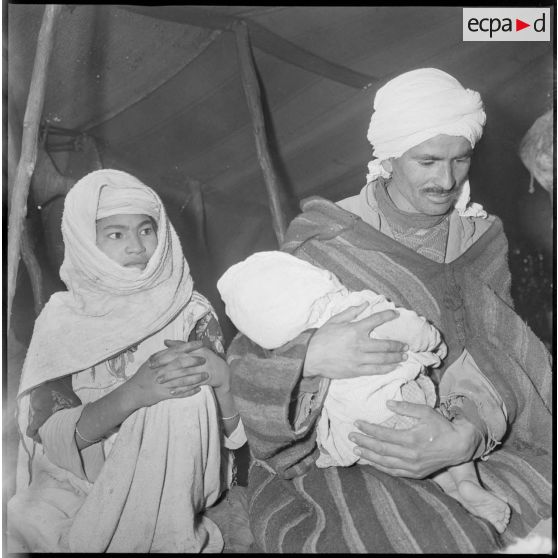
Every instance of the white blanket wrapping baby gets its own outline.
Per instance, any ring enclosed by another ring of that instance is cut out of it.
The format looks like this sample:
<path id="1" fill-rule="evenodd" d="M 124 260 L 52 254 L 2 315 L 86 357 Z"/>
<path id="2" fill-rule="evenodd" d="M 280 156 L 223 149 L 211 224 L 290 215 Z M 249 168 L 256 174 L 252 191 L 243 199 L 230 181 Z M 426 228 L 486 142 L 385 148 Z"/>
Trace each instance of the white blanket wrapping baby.
<path id="1" fill-rule="evenodd" d="M 287 253 L 272 251 L 257 253 L 229 268 L 216 284 L 226 307 L 226 313 L 241 332 L 265 349 L 277 348 L 307 329 L 318 328 L 333 316 L 349 307 L 369 303 L 357 319 L 364 318 L 381 311 L 396 308 L 385 297 L 370 290 L 349 292 L 331 272 L 316 267 Z M 413 311 L 398 307 L 399 317 L 375 328 L 370 334 L 372 338 L 398 340 L 409 345 L 408 358 L 388 374 L 331 380 L 317 429 L 318 443 L 321 453 L 316 465 L 323 467 L 341 465 L 348 466 L 360 460 L 353 452 L 354 445 L 348 438 L 348 434 L 355 430 L 354 421 L 360 419 L 397 428 L 410 426 L 407 418 L 393 413 L 385 406 L 388 400 L 405 400 L 434 406 L 436 399 L 433 383 L 424 373 L 427 366 L 439 366 L 446 353 L 446 348 L 437 329 Z"/>

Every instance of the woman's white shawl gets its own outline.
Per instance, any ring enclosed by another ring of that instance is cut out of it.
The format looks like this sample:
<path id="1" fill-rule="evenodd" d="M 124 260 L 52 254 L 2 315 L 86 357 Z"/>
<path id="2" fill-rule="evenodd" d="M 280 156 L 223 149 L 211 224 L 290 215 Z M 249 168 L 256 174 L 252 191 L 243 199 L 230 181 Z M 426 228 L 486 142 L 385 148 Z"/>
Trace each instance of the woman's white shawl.
<path id="1" fill-rule="evenodd" d="M 69 290 L 53 294 L 37 320 L 23 369 L 19 392 L 21 394 L 46 381 L 85 369 L 116 355 L 159 330 L 173 319 L 191 299 L 193 283 L 178 237 L 167 216 L 161 201 L 155 192 L 127 173 L 111 170 L 102 170 L 91 173 L 76 183 L 66 196 L 62 224 L 65 253 L 60 275 Z M 158 240 L 157 248 L 144 270 L 122 267 L 96 247 L 96 231 L 95 224 L 100 190 L 107 183 L 129 190 L 131 203 L 137 190 L 150 193 L 160 208 L 157 234 Z"/>

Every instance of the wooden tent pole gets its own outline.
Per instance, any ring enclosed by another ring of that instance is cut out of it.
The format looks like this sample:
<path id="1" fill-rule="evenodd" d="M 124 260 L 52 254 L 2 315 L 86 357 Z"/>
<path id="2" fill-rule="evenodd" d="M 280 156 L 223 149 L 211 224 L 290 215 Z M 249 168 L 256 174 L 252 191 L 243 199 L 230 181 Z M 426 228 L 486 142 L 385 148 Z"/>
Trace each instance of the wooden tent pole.
<path id="1" fill-rule="evenodd" d="M 288 63 L 292 64 L 305 70 L 351 87 L 364 88 L 379 80 L 379 78 L 358 72 L 325 59 L 287 40 L 254 21 L 223 14 L 213 9 L 181 6 L 159 6 L 155 11 L 150 7 L 130 6 L 122 5 L 118 7 L 131 12 L 163 20 L 230 32 L 239 22 L 243 21 L 247 24 L 252 44 L 257 48 Z"/>
<path id="2" fill-rule="evenodd" d="M 34 300 L 35 315 L 38 316 L 45 302 L 45 297 L 42 276 L 42 271 L 34 250 L 33 244 L 29 230 L 24 219 L 21 241 L 21 257 L 27 269 L 31 283 Z M 8 116 L 8 149 L 7 149 L 8 183 L 9 197 L 11 197 L 14 183 L 14 175 L 17 164 L 16 147 L 16 133 L 13 128 L 13 117 Z M 17 137 L 21 136 L 20 132 Z"/>
<path id="3" fill-rule="evenodd" d="M 15 291 L 25 217 L 27 212 L 27 199 L 29 188 L 37 157 L 38 143 L 38 134 L 44 101 L 48 63 L 52 52 L 55 24 L 63 5 L 46 5 L 39 34 L 32 76 L 23 125 L 21 156 L 18 165 L 11 197 L 9 220 L 7 255 L 8 270 L 7 277 L 7 312 L 8 328 L 10 323 L 12 304 Z"/>
<path id="4" fill-rule="evenodd" d="M 286 218 L 281 206 L 280 191 L 280 184 L 270 156 L 267 141 L 264 116 L 261 104 L 260 91 L 246 24 L 239 21 L 234 27 L 239 58 L 243 86 L 251 116 L 259 161 L 263 174 L 269 201 L 273 227 L 279 244 L 283 242 L 286 229 Z"/>
<path id="5" fill-rule="evenodd" d="M 203 250 L 207 253 L 207 244 L 205 232 L 206 229 L 205 224 L 205 213 L 203 196 L 203 192 L 200 181 L 193 179 L 188 180 L 189 189 L 191 193 L 191 200 L 193 212 L 196 220 L 196 230 L 199 242 Z"/>
<path id="6" fill-rule="evenodd" d="M 38 316 L 42 309 L 45 303 L 45 299 L 42 270 L 34 250 L 34 247 L 28 227 L 24 219 L 21 240 L 21 257 L 27 269 L 29 276 L 33 293 L 35 315 Z"/>

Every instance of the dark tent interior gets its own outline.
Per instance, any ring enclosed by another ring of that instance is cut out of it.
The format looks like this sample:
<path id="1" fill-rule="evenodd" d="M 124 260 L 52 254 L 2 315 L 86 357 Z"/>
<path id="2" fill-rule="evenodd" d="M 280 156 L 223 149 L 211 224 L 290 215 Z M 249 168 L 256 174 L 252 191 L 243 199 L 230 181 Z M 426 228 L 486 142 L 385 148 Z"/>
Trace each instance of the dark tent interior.
<path id="1" fill-rule="evenodd" d="M 267 189 L 240 67 L 238 29 L 247 30 L 257 74 L 269 155 L 279 188 L 276 192 L 286 224 L 298 211 L 299 201 L 316 194 L 335 201 L 358 192 L 365 185 L 366 167 L 373 151 L 366 138 L 375 91 L 392 76 L 414 68 L 433 67 L 449 72 L 468 88 L 481 92 L 488 120 L 473 160 L 470 175 L 472 199 L 502 219 L 509 240 L 513 295 L 518 312 L 547 344 L 552 344 L 553 242 L 553 191 L 534 181 L 519 155 L 521 140 L 536 120 L 553 108 L 555 75 L 552 42 L 463 42 L 461 7 L 261 7 L 65 5 L 59 13 L 46 80 L 44 106 L 40 118 L 39 149 L 29 191 L 25 224 L 26 238 L 40 266 L 42 299 L 38 301 L 32 272 L 22 259 L 19 265 L 7 342 L 4 430 L 8 440 L 15 440 L 13 413 L 19 375 L 37 311 L 53 292 L 64 288 L 57 274 L 63 255 L 60 222 L 65 193 L 81 176 L 100 167 L 127 170 L 160 193 L 183 245 L 197 287 L 217 309 L 228 342 L 236 332 L 226 317 L 214 284 L 227 267 L 255 252 L 278 247 Z M 7 94 L 7 206 L 20 154 L 25 115 L 44 5 L 8 4 L 5 44 L 5 90 Z"/>

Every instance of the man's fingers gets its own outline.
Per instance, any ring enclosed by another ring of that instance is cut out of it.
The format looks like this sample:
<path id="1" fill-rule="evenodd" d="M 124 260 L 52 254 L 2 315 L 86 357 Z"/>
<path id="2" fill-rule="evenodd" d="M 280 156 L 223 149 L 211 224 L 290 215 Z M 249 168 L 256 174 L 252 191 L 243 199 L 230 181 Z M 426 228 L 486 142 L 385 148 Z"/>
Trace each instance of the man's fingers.
<path id="1" fill-rule="evenodd" d="M 349 439 L 355 443 L 354 453 L 369 461 L 372 466 L 392 476 L 401 476 L 409 478 L 423 478 L 420 474 L 415 471 L 413 466 L 417 460 L 417 454 L 405 444 L 400 445 L 367 436 L 358 432 L 353 432 L 349 435 Z M 371 432 L 375 430 L 369 427 L 375 426 L 368 423 L 364 423 L 362 430 Z M 403 433 L 405 431 L 398 430 L 397 432 Z M 388 431 L 393 429 L 383 429 Z"/>
<path id="2" fill-rule="evenodd" d="M 362 329 L 370 331 L 374 329 L 380 325 L 384 323 L 392 320 L 398 317 L 400 315 L 396 310 L 390 309 L 375 313 L 356 322 Z"/>
<path id="3" fill-rule="evenodd" d="M 400 363 L 408 359 L 407 353 L 397 352 L 386 352 L 364 351 L 359 355 L 355 355 L 354 358 L 363 365 L 387 364 L 388 365 Z"/>
<path id="4" fill-rule="evenodd" d="M 333 316 L 325 323 L 337 323 L 350 322 L 360 315 L 368 305 L 368 303 L 364 303 L 357 306 L 352 306 Z"/>
<path id="5" fill-rule="evenodd" d="M 396 340 L 378 339 L 371 339 L 362 345 L 362 350 L 367 352 L 380 353 L 401 353 L 406 351 L 409 347 L 404 343 Z"/>
<path id="6" fill-rule="evenodd" d="M 409 449 L 406 445 L 401 445 L 371 437 L 355 430 L 349 434 L 349 439 L 359 447 L 370 451 L 383 458 L 398 459 L 408 463 L 413 457 L 413 451 Z M 401 466 L 401 462 L 399 462 L 399 466 Z"/>
<path id="7" fill-rule="evenodd" d="M 387 466 L 381 464 L 376 461 L 376 456 L 371 452 L 363 450 L 361 457 L 368 461 L 371 466 L 380 471 L 390 476 L 409 478 L 415 478 L 415 475 L 411 472 L 403 469 Z"/>
<path id="8" fill-rule="evenodd" d="M 407 450 L 412 441 L 409 434 L 410 429 L 396 429 L 384 427 L 361 420 L 357 420 L 354 425 L 361 431 L 368 436 L 364 436 L 356 432 L 350 434 L 350 438 L 353 442 L 357 440 L 365 445 L 373 447 L 380 443 L 387 443 L 395 445 L 402 446 Z M 372 439 L 366 437 L 371 435 Z"/>
<path id="9" fill-rule="evenodd" d="M 357 366 L 354 370 L 357 376 L 366 376 L 383 375 L 391 372 L 397 368 L 397 364 L 376 364 L 364 363 Z"/>
<path id="10" fill-rule="evenodd" d="M 410 417 L 420 418 L 424 418 L 432 412 L 434 412 L 430 406 L 424 404 L 420 404 L 403 401 L 399 401 L 389 400 L 386 404 L 389 409 L 397 414 Z"/>

